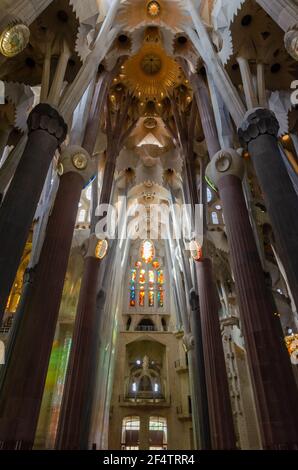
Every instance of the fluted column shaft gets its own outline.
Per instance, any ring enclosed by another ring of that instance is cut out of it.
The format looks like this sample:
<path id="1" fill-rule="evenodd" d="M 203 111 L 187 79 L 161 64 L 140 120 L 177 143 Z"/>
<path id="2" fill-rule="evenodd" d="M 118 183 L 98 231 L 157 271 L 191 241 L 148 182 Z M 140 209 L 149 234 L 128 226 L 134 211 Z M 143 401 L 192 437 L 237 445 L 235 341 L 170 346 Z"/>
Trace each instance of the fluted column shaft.
<path id="1" fill-rule="evenodd" d="M 203 259 L 195 263 L 196 267 L 198 282 L 198 290 L 200 302 L 201 322 L 205 364 L 207 389 L 212 448 L 213 450 L 228 449 L 235 449 L 236 443 L 229 391 L 220 326 L 219 322 L 218 307 L 212 273 L 212 262 L 208 259 Z"/>
<path id="2" fill-rule="evenodd" d="M 74 330 L 73 340 L 66 382 L 57 434 L 56 449 L 87 449 L 94 392 L 94 382 L 96 366 L 96 356 L 95 352 L 99 342 L 99 325 L 100 317 L 97 310 L 97 294 L 99 290 L 98 284 L 101 262 L 95 255 L 96 237 L 92 234 L 89 240 L 89 248 L 85 261 Z M 100 204 L 108 204 L 112 193 L 116 155 L 106 161 L 100 200 Z"/>
<path id="3" fill-rule="evenodd" d="M 206 381 L 206 374 L 204 356 L 204 352 L 202 336 L 202 328 L 199 301 L 199 296 L 194 292 L 190 299 L 192 313 L 190 319 L 193 342 L 193 345 L 189 345 L 187 349 L 188 356 L 190 356 L 189 364 L 193 364 L 192 376 L 193 374 L 193 387 L 196 403 L 198 410 L 198 416 L 199 422 L 194 425 L 199 429 L 200 445 L 201 450 L 211 449 L 210 425 L 209 418 L 208 399 Z"/>
<path id="4" fill-rule="evenodd" d="M 249 218 L 242 189 L 241 181 L 237 176 L 229 174 L 220 178 L 217 184 L 222 202 L 234 276 L 249 363 L 256 399 L 263 446 L 266 449 L 292 449 L 298 447 L 298 426 L 297 391 L 286 348 L 278 334 L 278 329 L 275 323 L 273 305 L 268 293 L 263 272 Z"/>
<path id="5" fill-rule="evenodd" d="M 17 271 L 29 231 L 51 161 L 58 146 L 65 139 L 67 128 L 64 122 L 58 113 L 48 105 L 40 104 L 33 109 L 28 119 L 29 134 L 27 143 L 13 179 L 10 185 L 0 210 L 0 321 L 3 315 L 8 297 Z"/>
<path id="6" fill-rule="evenodd" d="M 260 108 L 248 113 L 243 124 L 239 130 L 239 136 L 243 144 L 248 146 L 248 150 L 251 156 L 254 166 L 262 191 L 276 240 L 279 255 L 284 266 L 296 307 L 298 306 L 298 198 L 282 158 L 278 144 L 277 136 L 279 125 L 277 120 L 272 112 L 265 109 Z"/>
<path id="7" fill-rule="evenodd" d="M 32 448 L 41 404 L 50 355 L 58 316 L 64 281 L 77 213 L 77 209 L 83 184 L 82 176 L 74 171 L 62 176 L 54 205 L 48 224 L 45 239 L 35 274 L 35 280 L 24 310 L 22 320 L 16 340 L 0 397 L 0 440 L 4 448 L 8 449 L 23 448 L 21 449 Z"/>
<path id="8" fill-rule="evenodd" d="M 88 441 L 92 408 L 93 403 L 91 399 L 95 383 L 95 368 L 98 345 L 98 335 L 100 318 L 96 310 L 98 286 L 98 277 L 100 265 L 100 260 L 91 254 L 85 258 L 84 268 L 76 319 L 71 352 L 61 409 L 59 424 L 57 433 L 56 448 L 61 449 L 77 450 L 88 449 Z"/>

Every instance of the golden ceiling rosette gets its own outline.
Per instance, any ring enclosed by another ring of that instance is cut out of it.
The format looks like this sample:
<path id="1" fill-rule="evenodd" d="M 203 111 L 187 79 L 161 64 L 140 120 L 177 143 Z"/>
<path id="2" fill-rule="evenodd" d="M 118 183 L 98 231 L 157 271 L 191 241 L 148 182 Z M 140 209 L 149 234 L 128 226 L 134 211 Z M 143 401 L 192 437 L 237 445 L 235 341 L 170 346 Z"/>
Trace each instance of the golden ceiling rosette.
<path id="1" fill-rule="evenodd" d="M 124 82 L 133 93 L 137 97 L 142 101 L 148 101 L 153 100 L 158 102 L 164 98 L 173 88 L 182 83 L 185 78 L 181 69 L 177 62 L 167 55 L 161 45 L 149 42 L 151 43 L 144 44 L 137 54 L 128 59 L 122 67 L 121 74 Z"/>
<path id="2" fill-rule="evenodd" d="M 181 29 L 181 25 L 184 25 L 190 22 L 190 18 L 187 14 L 186 10 L 184 10 L 179 1 L 173 0 L 159 0 L 155 1 L 149 0 L 126 0 L 121 6 L 117 20 L 119 23 L 124 25 L 125 29 L 133 30 L 141 25 L 149 24 L 160 27 L 165 27 L 175 32 Z"/>

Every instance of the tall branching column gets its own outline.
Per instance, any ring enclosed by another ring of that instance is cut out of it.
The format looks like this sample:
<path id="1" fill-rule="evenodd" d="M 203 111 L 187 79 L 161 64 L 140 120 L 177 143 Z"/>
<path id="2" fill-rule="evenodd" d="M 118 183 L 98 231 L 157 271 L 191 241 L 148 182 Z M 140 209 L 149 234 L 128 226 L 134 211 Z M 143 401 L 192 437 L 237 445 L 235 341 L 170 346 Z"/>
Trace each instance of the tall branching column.
<path id="1" fill-rule="evenodd" d="M 202 258 L 197 265 L 199 301 L 200 307 L 200 314 L 193 318 L 194 330 L 196 334 L 194 341 L 203 345 L 204 361 L 202 365 L 202 358 L 199 352 L 199 344 L 195 346 L 197 354 L 197 369 L 201 380 L 203 370 L 205 374 L 202 384 L 206 386 L 208 404 L 211 441 L 212 449 L 232 449 L 236 447 L 236 442 L 233 423 L 233 419 L 225 364 L 223 346 L 221 336 L 218 311 L 219 307 L 214 286 L 211 261 L 207 258 Z M 181 148 L 185 158 L 185 165 L 190 194 L 190 198 L 194 214 L 198 199 L 198 194 L 196 182 L 196 173 L 194 163 L 194 153 L 193 149 L 195 124 L 197 116 L 197 107 L 194 99 L 188 117 L 187 108 L 183 109 L 182 102 L 177 107 L 177 99 L 172 101 L 172 107 Z M 199 418 L 206 419 L 206 415 L 204 414 Z M 196 322 L 201 323 L 196 326 Z M 206 432 L 208 430 L 206 422 Z"/>
<path id="2" fill-rule="evenodd" d="M 91 418 L 94 395 L 96 367 L 96 352 L 99 346 L 100 333 L 99 328 L 99 311 L 96 307 L 99 303 L 98 294 L 100 290 L 99 281 L 101 262 L 101 258 L 98 253 L 98 245 L 102 242 L 92 233 L 89 240 L 88 250 L 86 255 L 79 299 L 76 316 L 73 340 L 58 429 L 56 444 L 57 449 L 88 449 L 88 442 L 91 424 Z M 99 204 L 109 204 L 112 193 L 116 161 L 119 151 L 135 125 L 135 121 L 128 123 L 128 111 L 132 103 L 132 97 L 124 93 L 118 108 L 113 115 L 109 100 L 108 99 L 107 120 L 107 156 Z"/>
<path id="3" fill-rule="evenodd" d="M 280 337 L 274 316 L 274 307 L 268 290 L 249 218 L 241 183 L 244 173 L 243 162 L 235 150 L 230 149 L 220 152 L 214 157 L 207 169 L 208 176 L 218 188 L 223 206 L 224 215 L 231 256 L 231 260 L 245 342 L 256 401 L 263 446 L 266 449 L 297 449 L 298 435 L 298 411 L 297 390 L 288 355 L 285 345 Z"/>
<path id="4" fill-rule="evenodd" d="M 277 136 L 279 128 L 279 124 L 273 112 L 267 109 L 258 108 L 247 113 L 245 120 L 238 132 L 242 144 L 247 147 L 252 159 L 254 166 L 262 191 L 276 240 L 279 255 L 284 266 L 296 307 L 298 307 L 298 245 L 297 241 L 298 235 L 298 197 L 288 173 L 280 152 Z"/>
<path id="5" fill-rule="evenodd" d="M 39 261 L 37 265 L 33 286 L 22 307 L 22 316 L 19 329 L 8 365 L 0 398 L 0 441 L 3 449 L 31 449 L 33 445 L 44 387 L 55 331 L 69 255 L 81 192 L 85 183 L 89 180 L 95 169 L 86 151 L 79 147 L 74 146 L 66 149 L 60 158 L 61 178 L 55 201 L 47 227 L 46 234 Z"/>
<path id="6" fill-rule="evenodd" d="M 3 315 L 7 301 L 18 267 L 23 251 L 34 215 L 42 190 L 51 161 L 57 148 L 65 139 L 67 127 L 60 115 L 50 105 L 40 104 L 33 109 L 28 119 L 28 140 L 21 159 L 0 210 L 0 321 Z"/>

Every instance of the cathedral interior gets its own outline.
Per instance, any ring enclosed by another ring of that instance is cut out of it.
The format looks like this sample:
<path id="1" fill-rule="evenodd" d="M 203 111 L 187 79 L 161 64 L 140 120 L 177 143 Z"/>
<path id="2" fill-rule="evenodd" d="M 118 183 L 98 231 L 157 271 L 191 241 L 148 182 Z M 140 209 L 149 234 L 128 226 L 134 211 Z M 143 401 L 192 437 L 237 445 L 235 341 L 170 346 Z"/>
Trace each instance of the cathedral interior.
<path id="1" fill-rule="evenodd" d="M 0 0 L 0 450 L 298 450 L 298 0 Z"/>

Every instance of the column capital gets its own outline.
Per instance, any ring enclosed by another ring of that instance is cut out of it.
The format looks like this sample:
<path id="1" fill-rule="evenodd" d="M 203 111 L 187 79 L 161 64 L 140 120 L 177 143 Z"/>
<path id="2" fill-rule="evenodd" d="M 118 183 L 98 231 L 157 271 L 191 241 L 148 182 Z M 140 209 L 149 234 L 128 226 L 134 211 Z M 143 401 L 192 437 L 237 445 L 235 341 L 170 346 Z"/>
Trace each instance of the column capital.
<path id="1" fill-rule="evenodd" d="M 279 124 L 277 119 L 275 115 L 271 110 L 264 108 L 256 108 L 249 111 L 245 116 L 244 121 L 238 130 L 238 135 L 242 146 L 245 147 L 253 140 L 257 139 L 261 135 L 267 134 L 272 136 L 277 137 L 279 129 Z"/>
<path id="2" fill-rule="evenodd" d="M 85 149 L 81 147 L 76 145 L 68 146 L 62 151 L 59 159 L 58 166 L 58 172 L 59 176 L 72 172 L 78 174 L 82 177 L 84 185 L 88 183 L 92 177 L 96 172 L 96 160 L 91 158 L 89 154 Z"/>
<path id="3" fill-rule="evenodd" d="M 243 178 L 245 169 L 243 161 L 241 157 L 235 149 L 223 149 L 217 152 L 213 158 L 209 163 L 206 169 L 206 175 L 212 182 L 217 188 L 220 181 L 224 176 L 230 175 L 238 177 L 241 181 Z"/>
<path id="4" fill-rule="evenodd" d="M 67 126 L 62 117 L 58 112 L 58 111 L 48 104 L 42 103 L 35 106 L 29 115 L 27 123 L 29 133 L 30 133 L 36 130 L 43 130 L 54 136 L 57 140 L 59 145 L 65 140 L 67 133 Z"/>
<path id="5" fill-rule="evenodd" d="M 194 337 L 192 333 L 187 333 L 189 334 L 184 335 L 183 340 L 183 344 L 185 348 L 186 352 L 187 352 L 194 349 L 195 342 Z"/>
<path id="6" fill-rule="evenodd" d="M 290 56 L 295 60 L 298 61 L 298 24 L 293 27 L 287 32 L 286 33 L 284 37 L 284 41 L 285 47 Z"/>

